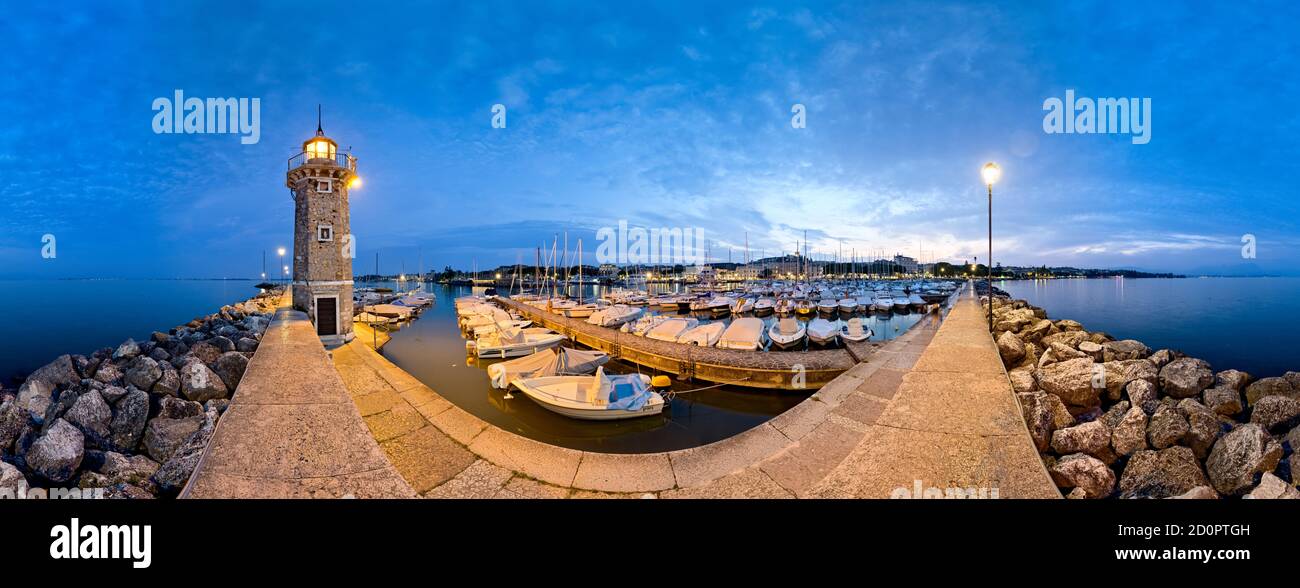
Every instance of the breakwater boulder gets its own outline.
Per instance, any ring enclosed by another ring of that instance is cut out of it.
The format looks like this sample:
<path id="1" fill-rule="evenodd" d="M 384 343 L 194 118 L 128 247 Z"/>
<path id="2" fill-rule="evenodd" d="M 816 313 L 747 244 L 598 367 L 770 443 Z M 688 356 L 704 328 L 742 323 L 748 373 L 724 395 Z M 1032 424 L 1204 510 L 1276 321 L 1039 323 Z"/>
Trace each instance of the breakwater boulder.
<path id="1" fill-rule="evenodd" d="M 1300 498 L 1300 371 L 1262 379 L 1232 368 L 1216 372 L 1208 362 L 1168 348 L 1154 351 L 1138 340 L 1117 340 L 1106 333 L 1089 331 L 1075 320 L 1049 320 L 1045 311 L 1026 302 L 997 296 L 992 300 L 995 339 L 1030 435 L 1054 481 L 1068 498 Z"/>
<path id="2" fill-rule="evenodd" d="M 129 338 L 116 347 L 99 349 L 88 355 L 63 355 L 32 373 L 16 392 L 0 393 L 0 486 L 8 487 L 105 489 L 106 496 L 118 498 L 147 498 L 173 496 L 186 484 L 272 318 L 278 292 L 259 296 L 138 341 Z"/>

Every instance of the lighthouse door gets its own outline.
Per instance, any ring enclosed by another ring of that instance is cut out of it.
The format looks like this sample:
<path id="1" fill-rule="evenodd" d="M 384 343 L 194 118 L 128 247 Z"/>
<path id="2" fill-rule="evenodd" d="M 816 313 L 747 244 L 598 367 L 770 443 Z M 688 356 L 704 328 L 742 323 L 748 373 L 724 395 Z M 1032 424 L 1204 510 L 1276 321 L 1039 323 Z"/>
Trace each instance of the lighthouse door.
<path id="1" fill-rule="evenodd" d="M 318 336 L 330 336 L 338 334 L 337 315 L 337 297 L 322 297 L 317 299 L 316 320 Z"/>

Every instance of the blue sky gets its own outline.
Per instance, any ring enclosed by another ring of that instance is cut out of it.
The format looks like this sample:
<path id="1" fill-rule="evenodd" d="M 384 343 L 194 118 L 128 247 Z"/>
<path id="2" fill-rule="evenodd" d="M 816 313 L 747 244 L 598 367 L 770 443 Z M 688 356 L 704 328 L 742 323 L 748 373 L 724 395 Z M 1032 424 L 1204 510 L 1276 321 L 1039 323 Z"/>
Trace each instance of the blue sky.
<path id="1" fill-rule="evenodd" d="M 1298 11 L 1295 3 L 1242 4 L 844 2 L 743 4 L 697 2 L 485 2 L 390 6 L 386 3 L 313 3 L 311 11 L 289 2 L 69 3 L 57 7 L 12 6 L 0 24 L 0 234 L 0 277 L 256 277 L 262 252 L 290 242 L 292 206 L 284 181 L 285 161 L 314 130 L 316 104 L 324 103 L 326 132 L 357 155 L 366 186 L 352 195 L 352 228 L 359 246 L 357 271 L 370 271 L 377 250 L 385 273 L 447 265 L 484 267 L 532 260 L 534 248 L 565 232 L 592 252 L 595 230 L 627 219 L 633 226 L 701 228 L 715 260 L 743 259 L 746 234 L 752 256 L 792 251 L 805 230 L 818 254 L 883 252 L 962 261 L 986 248 L 986 200 L 977 170 L 988 159 L 1001 163 L 1005 177 L 995 188 L 995 259 L 1005 263 L 1122 267 L 1197 273 L 1296 273 L 1300 260 L 1300 149 Z M 151 103 L 179 88 L 196 97 L 256 97 L 261 99 L 261 142 L 243 146 L 235 135 L 153 134 Z M 1152 99 L 1152 141 L 1135 146 L 1128 136 L 1044 134 L 1042 103 L 1071 89 L 1087 97 L 1144 97 Z M 41 259 L 41 236 L 57 236 L 57 259 Z M 806 105 L 807 128 L 791 129 L 791 105 Z M 507 105 L 507 129 L 492 129 L 490 108 Z M 1257 259 L 1241 258 L 1242 235 L 1257 237 Z"/>

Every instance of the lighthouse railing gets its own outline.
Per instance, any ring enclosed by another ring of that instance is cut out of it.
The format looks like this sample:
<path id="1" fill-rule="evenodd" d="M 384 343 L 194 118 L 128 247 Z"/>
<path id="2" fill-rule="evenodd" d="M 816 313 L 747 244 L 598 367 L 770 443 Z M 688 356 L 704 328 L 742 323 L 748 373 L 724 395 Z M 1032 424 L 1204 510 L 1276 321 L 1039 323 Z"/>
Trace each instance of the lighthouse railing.
<path id="1" fill-rule="evenodd" d="M 356 171 L 356 158 L 348 153 L 338 153 L 323 157 L 319 153 L 313 152 L 303 151 L 289 158 L 287 164 L 287 169 L 292 170 L 310 163 L 315 164 L 322 164 L 333 165 L 346 168 L 351 171 Z"/>

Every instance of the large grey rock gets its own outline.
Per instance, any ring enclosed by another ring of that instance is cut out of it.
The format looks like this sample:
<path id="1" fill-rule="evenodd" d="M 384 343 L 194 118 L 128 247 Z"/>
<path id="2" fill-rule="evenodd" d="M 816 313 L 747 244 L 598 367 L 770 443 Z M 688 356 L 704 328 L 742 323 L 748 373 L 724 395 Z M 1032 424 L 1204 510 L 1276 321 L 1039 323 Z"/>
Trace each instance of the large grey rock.
<path id="1" fill-rule="evenodd" d="M 1186 420 L 1188 424 L 1188 431 L 1181 440 L 1181 444 L 1191 448 L 1197 457 L 1202 460 L 1207 457 L 1213 445 L 1224 431 L 1224 425 L 1218 415 L 1202 404 L 1191 398 L 1187 398 L 1180 401 L 1176 406 L 1177 410 Z"/>
<path id="2" fill-rule="evenodd" d="M 226 386 L 220 377 L 203 363 L 198 361 L 191 361 L 178 371 L 181 384 L 181 393 L 185 398 L 193 401 L 202 402 L 210 399 L 227 397 L 229 393 Z"/>
<path id="3" fill-rule="evenodd" d="M 1051 447 L 1057 453 L 1063 455 L 1075 453 L 1084 453 L 1098 458 L 1110 447 L 1111 431 L 1104 423 L 1098 420 L 1054 431 L 1052 435 Z"/>
<path id="4" fill-rule="evenodd" d="M 1237 392 L 1241 392 L 1253 380 L 1249 373 L 1234 369 L 1230 369 L 1219 372 L 1215 375 L 1215 386 L 1229 388 Z"/>
<path id="5" fill-rule="evenodd" d="M 236 390 L 247 368 L 249 360 L 244 354 L 234 351 L 222 353 L 212 368 L 221 379 L 228 391 Z"/>
<path id="6" fill-rule="evenodd" d="M 1042 390 L 1056 395 L 1068 405 L 1083 407 L 1097 406 L 1100 402 L 1100 391 L 1093 388 L 1093 361 L 1089 358 L 1080 358 L 1056 363 L 1040 369 L 1036 374 L 1039 386 Z"/>
<path id="7" fill-rule="evenodd" d="M 1169 497 L 1173 499 L 1216 499 L 1220 498 L 1217 492 L 1211 486 L 1198 486 L 1178 496 Z"/>
<path id="8" fill-rule="evenodd" d="M 162 375 L 162 369 L 157 361 L 150 357 L 142 356 L 135 360 L 127 371 L 125 376 L 126 382 L 142 390 L 150 390 Z"/>
<path id="9" fill-rule="evenodd" d="M 1110 361 L 1140 359 L 1147 357 L 1150 352 L 1149 348 L 1140 342 L 1135 340 L 1122 340 L 1118 341 L 1111 341 L 1103 344 L 1103 357 L 1105 361 Z"/>
<path id="10" fill-rule="evenodd" d="M 62 355 L 29 375 L 21 386 L 17 396 L 18 405 L 26 410 L 38 424 L 42 423 L 48 410 L 54 399 L 54 393 L 57 388 L 69 386 L 80 382 L 81 378 L 70 355 Z"/>
<path id="11" fill-rule="evenodd" d="M 63 416 L 65 420 L 74 425 L 85 435 L 99 444 L 109 437 L 112 414 L 109 406 L 98 391 L 91 390 L 79 396 L 74 404 Z"/>
<path id="12" fill-rule="evenodd" d="M 1259 399 L 1252 407 L 1250 422 L 1259 425 L 1268 431 L 1276 433 L 1284 432 L 1300 424 L 1300 401 L 1286 396 L 1269 396 Z"/>
<path id="13" fill-rule="evenodd" d="M 1273 471 L 1281 460 L 1283 452 L 1281 444 L 1271 440 L 1263 428 L 1255 424 L 1244 424 L 1226 434 L 1217 441 L 1206 461 L 1206 469 L 1213 487 L 1221 494 L 1235 496 L 1243 494 L 1256 484 L 1260 474 Z"/>
<path id="14" fill-rule="evenodd" d="M 1267 378 L 1263 378 L 1247 386 L 1245 394 L 1249 405 L 1253 405 L 1262 398 L 1273 395 L 1292 397 L 1294 398 L 1298 396 L 1297 392 L 1286 379 L 1279 377 L 1271 377 Z"/>
<path id="15" fill-rule="evenodd" d="M 110 445 L 117 450 L 134 452 L 139 443 L 147 421 L 150 406 L 150 402 L 148 394 L 132 387 L 114 406 L 114 412 L 110 425 Z"/>
<path id="16" fill-rule="evenodd" d="M 1179 445 L 1158 451 L 1145 450 L 1136 452 L 1129 460 L 1119 480 L 1119 487 L 1122 498 L 1165 498 L 1179 496 L 1208 483 L 1200 464 L 1191 449 Z"/>
<path id="17" fill-rule="evenodd" d="M 1208 363 L 1199 359 L 1186 357 L 1172 361 L 1160 370 L 1160 381 L 1161 389 L 1165 395 L 1175 398 L 1186 398 L 1198 396 L 1202 391 L 1214 384 L 1214 375 Z"/>
<path id="18" fill-rule="evenodd" d="M 172 493 L 179 491 L 187 481 L 197 465 L 214 431 L 219 415 L 215 409 L 208 409 L 203 416 L 201 426 L 174 451 L 170 459 L 165 462 L 152 477 L 161 492 Z"/>
<path id="19" fill-rule="evenodd" d="M 175 396 L 179 393 L 181 384 L 179 374 L 177 370 L 169 364 L 164 364 L 160 378 L 157 381 L 149 391 L 157 394 L 169 396 Z"/>
<path id="20" fill-rule="evenodd" d="M 123 483 L 138 486 L 149 486 L 149 479 L 161 465 L 144 455 L 126 455 L 115 452 L 106 452 L 102 465 L 95 470 L 107 478 L 107 485 L 114 485 Z"/>
<path id="21" fill-rule="evenodd" d="M 1019 336 L 1012 332 L 1008 331 L 1002 333 L 997 339 L 996 343 L 1003 362 L 1008 365 L 1014 365 L 1025 356 L 1025 347 L 1024 343 Z"/>
<path id="22" fill-rule="evenodd" d="M 215 336 L 208 340 L 207 343 L 218 349 L 222 353 L 230 352 L 235 350 L 234 342 L 230 339 L 224 336 Z"/>
<path id="23" fill-rule="evenodd" d="M 1242 498 L 1250 499 L 1300 499 L 1300 492 L 1293 486 L 1287 483 L 1271 473 L 1264 473 L 1261 477 L 1260 483 L 1249 493 Z"/>
<path id="24" fill-rule="evenodd" d="M 1049 470 L 1052 478 L 1057 485 L 1062 488 L 1075 488 L 1082 489 L 1085 497 L 1094 499 L 1107 497 L 1113 492 L 1115 484 L 1115 474 L 1105 463 L 1093 457 L 1081 453 L 1066 456 L 1057 461 Z"/>
<path id="25" fill-rule="evenodd" d="M 236 351 L 250 353 L 256 351 L 259 345 L 259 343 L 257 339 L 250 337 L 241 337 L 236 342 Z"/>
<path id="26" fill-rule="evenodd" d="M 165 462 L 171 457 L 175 450 L 200 428 L 204 421 L 203 417 L 190 417 L 181 419 L 159 418 L 154 418 L 148 421 L 144 436 L 144 445 L 149 456 L 160 462 Z"/>
<path id="27" fill-rule="evenodd" d="M 42 434 L 49 429 L 53 422 L 61 417 L 73 407 L 80 395 L 80 391 L 76 388 L 66 388 L 57 392 L 54 398 L 54 402 L 48 408 L 42 420 L 43 424 L 40 430 Z"/>
<path id="28" fill-rule="evenodd" d="M 1188 432 L 1190 428 L 1187 419 L 1170 404 L 1161 404 L 1152 416 L 1147 427 L 1149 444 L 1156 449 L 1164 449 L 1178 443 Z"/>
<path id="29" fill-rule="evenodd" d="M 1135 380 L 1128 383 L 1126 387 L 1126 394 L 1132 406 L 1141 408 L 1146 414 L 1151 415 L 1155 412 L 1159 405 L 1159 400 L 1156 388 L 1153 384 L 1144 380 Z"/>
<path id="30" fill-rule="evenodd" d="M 215 362 L 220 356 L 222 351 L 208 342 L 204 341 L 193 344 L 190 348 L 189 354 L 198 359 L 205 364 L 210 364 Z"/>
<path id="31" fill-rule="evenodd" d="M 64 482 L 72 478 L 84 457 L 84 437 L 78 429 L 63 419 L 55 420 L 50 428 L 35 441 L 25 456 L 28 467 L 36 473 L 52 482 Z"/>
<path id="32" fill-rule="evenodd" d="M 28 412 L 18 404 L 16 400 L 9 400 L 0 405 L 0 454 L 7 453 L 13 442 L 22 435 L 28 424 L 30 417 Z"/>
<path id="33" fill-rule="evenodd" d="M 132 359 L 141 354 L 141 347 L 134 340 L 130 338 L 124 342 L 112 353 L 112 360 L 127 360 Z"/>
<path id="34" fill-rule="evenodd" d="M 1141 407 L 1131 407 L 1123 416 L 1115 427 L 1113 427 L 1111 440 L 1112 448 L 1118 455 L 1129 455 L 1140 450 L 1146 449 L 1147 445 L 1146 438 L 1147 416 Z"/>
<path id="35" fill-rule="evenodd" d="M 1057 403 L 1061 402 L 1055 396 L 1039 391 L 1018 394 L 1023 418 L 1033 441 L 1039 452 L 1045 451 L 1050 447 L 1051 437 L 1056 428 L 1054 420 L 1055 416 L 1051 403 L 1052 398 Z"/>
<path id="36" fill-rule="evenodd" d="M 1204 404 L 1215 413 L 1226 416 L 1238 415 L 1243 409 L 1240 392 L 1229 386 L 1218 386 L 1204 391 L 1203 396 Z"/>
<path id="37" fill-rule="evenodd" d="M 6 496 L 10 498 L 14 498 L 24 493 L 29 486 L 25 477 L 19 469 L 8 463 L 0 461 L 0 496 Z"/>
<path id="38" fill-rule="evenodd" d="M 1161 349 L 1151 354 L 1148 358 L 1158 368 L 1156 369 L 1162 368 L 1170 362 L 1185 356 L 1185 355 L 1177 351 L 1166 349 Z"/>

